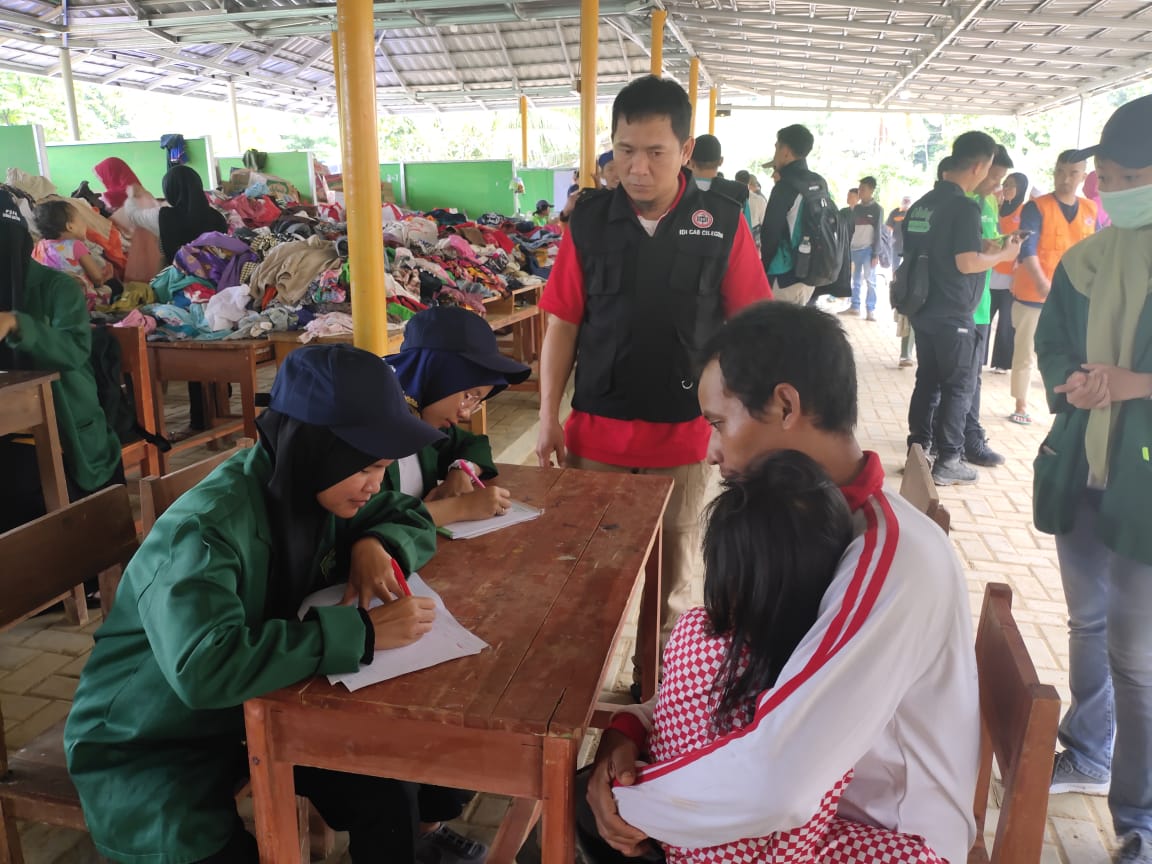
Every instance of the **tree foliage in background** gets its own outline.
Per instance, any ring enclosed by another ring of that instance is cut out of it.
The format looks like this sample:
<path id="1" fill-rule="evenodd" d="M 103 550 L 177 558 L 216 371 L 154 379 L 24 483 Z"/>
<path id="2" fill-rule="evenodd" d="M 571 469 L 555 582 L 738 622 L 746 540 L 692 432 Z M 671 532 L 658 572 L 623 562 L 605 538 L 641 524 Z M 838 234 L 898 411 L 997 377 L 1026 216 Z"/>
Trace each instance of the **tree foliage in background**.
<path id="1" fill-rule="evenodd" d="M 0 125 L 38 124 L 44 127 L 47 140 L 54 142 L 71 140 L 62 82 L 56 79 L 4 72 L 0 72 Z M 127 93 L 113 88 L 77 83 L 76 87 L 77 109 L 82 137 L 99 140 L 132 138 L 132 120 L 127 105 Z"/>

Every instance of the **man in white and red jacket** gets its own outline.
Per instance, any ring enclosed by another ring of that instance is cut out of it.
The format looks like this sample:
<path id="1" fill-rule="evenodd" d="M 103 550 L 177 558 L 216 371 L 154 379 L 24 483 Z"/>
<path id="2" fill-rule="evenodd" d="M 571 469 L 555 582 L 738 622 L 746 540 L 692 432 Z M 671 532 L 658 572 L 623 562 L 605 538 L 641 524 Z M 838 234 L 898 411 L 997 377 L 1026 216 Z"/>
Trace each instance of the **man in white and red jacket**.
<path id="1" fill-rule="evenodd" d="M 600 835 L 621 853 L 636 855 L 647 837 L 684 847 L 705 847 L 797 828 L 815 814 L 823 796 L 850 769 L 856 773 L 839 806 L 842 817 L 924 837 L 940 857 L 962 864 L 975 837 L 973 810 L 979 743 L 979 698 L 968 597 L 962 568 L 944 532 L 911 505 L 882 488 L 883 472 L 877 454 L 863 451 L 856 440 L 856 372 L 851 348 L 837 320 L 818 310 L 789 304 L 759 303 L 727 323 L 709 343 L 699 389 L 700 407 L 713 429 L 708 456 L 726 477 L 736 475 L 766 453 L 793 448 L 815 459 L 844 492 L 857 522 L 857 532 L 822 603 L 820 618 L 787 662 L 774 687 L 760 696 L 754 723 L 699 751 L 637 769 L 655 701 L 617 714 L 604 736 L 589 783 L 588 798 Z"/>

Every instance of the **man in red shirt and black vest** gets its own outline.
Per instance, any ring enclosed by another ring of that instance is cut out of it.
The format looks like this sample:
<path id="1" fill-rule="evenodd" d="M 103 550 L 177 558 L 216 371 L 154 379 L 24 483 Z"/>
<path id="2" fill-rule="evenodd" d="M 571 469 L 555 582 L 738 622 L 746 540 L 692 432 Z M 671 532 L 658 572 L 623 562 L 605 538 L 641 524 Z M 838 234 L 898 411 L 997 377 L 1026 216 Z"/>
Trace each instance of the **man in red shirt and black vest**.
<path id="1" fill-rule="evenodd" d="M 699 410 L 695 351 L 730 317 L 749 304 L 772 296 L 740 202 L 720 189 L 700 190 L 684 167 L 692 155 L 691 104 L 681 85 L 649 75 L 627 85 L 614 100 L 612 119 L 613 152 L 621 183 L 617 189 L 585 192 L 576 205 L 540 304 L 549 315 L 541 362 L 541 409 L 537 455 L 541 466 L 556 464 L 582 469 L 672 476 L 676 483 L 663 522 L 662 643 L 681 612 L 702 602 L 701 513 L 713 473 L 704 462 L 711 430 Z M 574 364 L 576 371 L 573 411 L 563 427 L 558 419 L 562 397 Z"/>

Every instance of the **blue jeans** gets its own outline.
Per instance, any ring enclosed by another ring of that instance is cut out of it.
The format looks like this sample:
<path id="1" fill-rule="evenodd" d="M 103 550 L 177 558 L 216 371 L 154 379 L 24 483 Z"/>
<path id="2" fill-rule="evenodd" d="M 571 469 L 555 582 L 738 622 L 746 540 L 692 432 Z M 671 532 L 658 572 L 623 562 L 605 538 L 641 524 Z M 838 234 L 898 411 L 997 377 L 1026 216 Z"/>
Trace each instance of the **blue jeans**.
<path id="1" fill-rule="evenodd" d="M 1126 558 L 1105 547 L 1096 537 L 1101 493 L 1088 489 L 1079 503 L 1072 532 L 1055 537 L 1069 617 L 1069 683 L 1073 701 L 1060 726 L 1059 738 L 1077 771 L 1105 781 L 1111 775 L 1109 802 L 1117 836 L 1136 830 L 1152 832 L 1152 608 L 1152 565 Z"/>
<path id="2" fill-rule="evenodd" d="M 871 246 L 863 249 L 851 251 L 851 261 L 853 266 L 851 308 L 860 309 L 862 300 L 862 279 L 866 279 L 868 290 L 866 304 L 866 311 L 870 313 L 875 311 L 876 305 L 876 278 L 875 271 L 872 265 L 873 252 Z"/>

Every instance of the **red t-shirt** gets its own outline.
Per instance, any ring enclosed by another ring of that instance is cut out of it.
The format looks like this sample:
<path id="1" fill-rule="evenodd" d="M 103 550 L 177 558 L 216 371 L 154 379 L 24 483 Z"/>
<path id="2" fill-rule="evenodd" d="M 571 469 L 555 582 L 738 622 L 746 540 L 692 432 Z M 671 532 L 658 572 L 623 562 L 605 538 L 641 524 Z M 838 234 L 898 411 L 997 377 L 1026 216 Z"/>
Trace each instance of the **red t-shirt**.
<path id="1" fill-rule="evenodd" d="M 711 429 L 703 416 L 684 423 L 662 423 L 637 420 L 622 420 L 585 413 L 574 409 L 565 426 L 566 446 L 575 456 L 612 465 L 642 468 L 669 468 L 701 462 L 705 457 Z M 731 317 L 750 304 L 773 297 L 747 221 L 740 219 L 721 289 L 726 317 Z M 567 322 L 579 325 L 584 316 L 585 292 L 581 262 L 570 232 L 565 232 L 557 257 L 540 302 L 542 310 Z M 684 191 L 686 179 L 681 175 L 680 192 L 667 213 L 674 211 Z"/>

